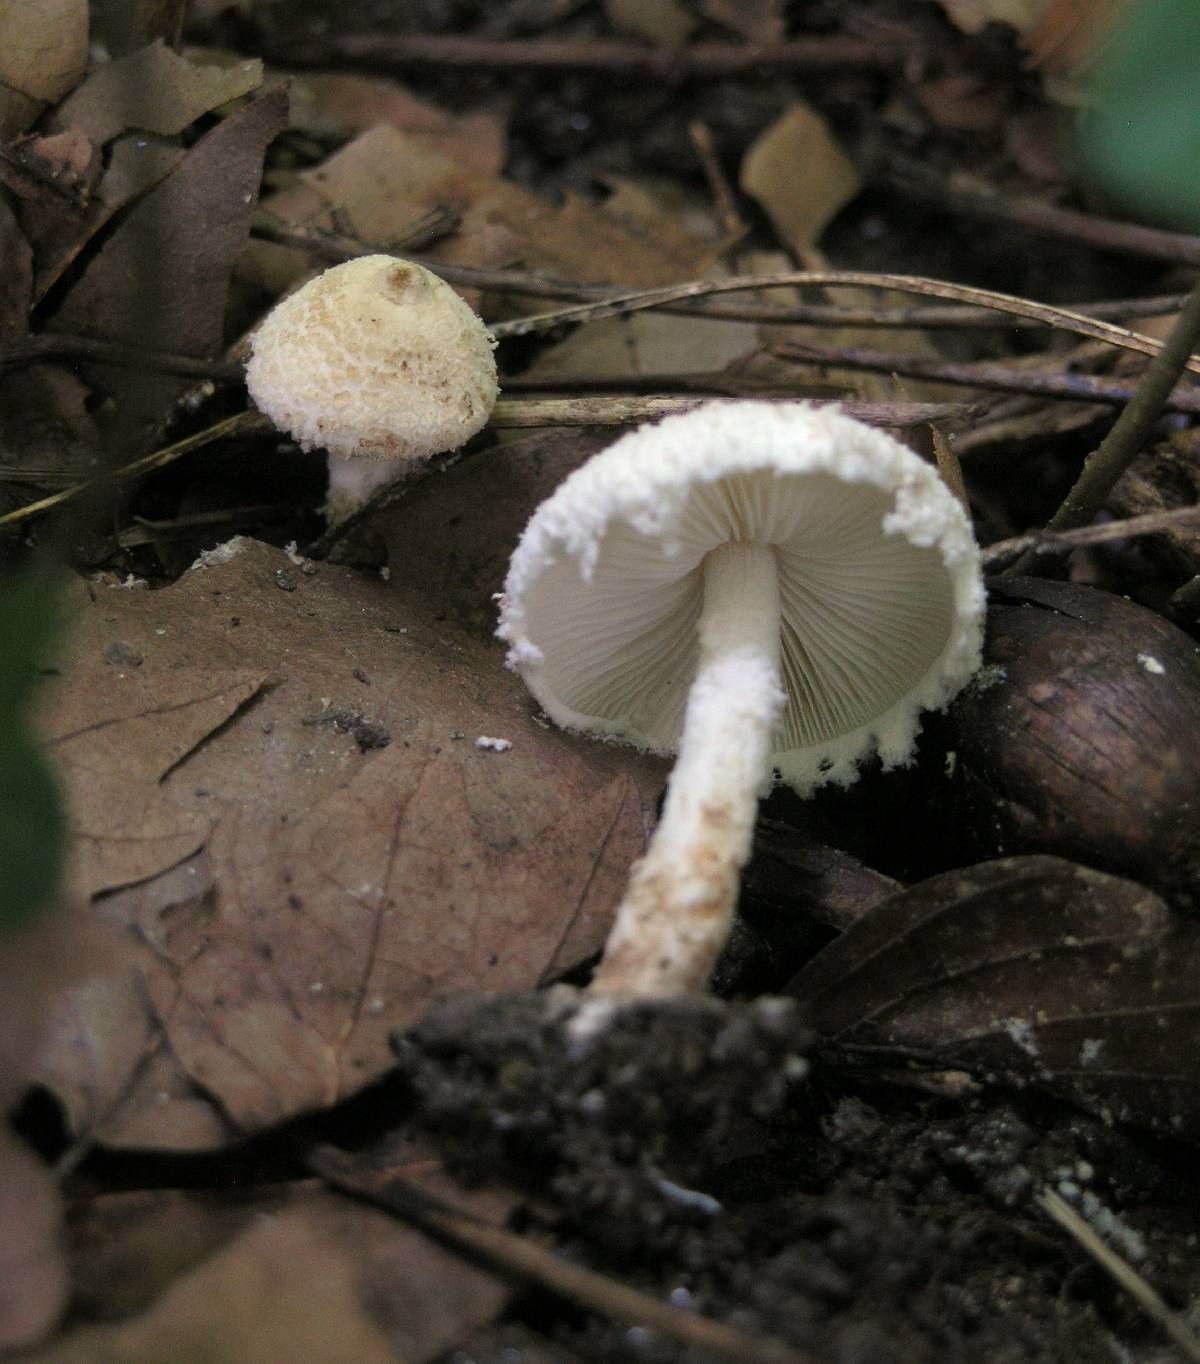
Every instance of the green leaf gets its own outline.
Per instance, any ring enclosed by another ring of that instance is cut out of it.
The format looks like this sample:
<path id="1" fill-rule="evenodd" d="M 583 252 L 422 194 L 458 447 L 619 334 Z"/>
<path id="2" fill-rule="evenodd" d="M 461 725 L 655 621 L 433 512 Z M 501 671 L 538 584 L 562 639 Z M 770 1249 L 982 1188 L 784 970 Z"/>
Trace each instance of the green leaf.
<path id="1" fill-rule="evenodd" d="M 31 580 L 0 589 L 0 935 L 26 924 L 52 902 L 60 884 L 66 837 L 65 813 L 58 785 L 47 759 L 30 733 L 26 712 L 29 695 L 36 680 L 38 663 L 44 658 L 55 631 L 56 605 L 54 593 L 44 582 Z"/>
<path id="2" fill-rule="evenodd" d="M 1138 0 L 1126 6 L 1118 27 L 1103 48 L 1095 72 L 1093 90 L 1097 105 L 1080 126 L 1080 148 L 1085 166 L 1096 183 L 1119 204 L 1145 218 L 1186 230 L 1200 227 L 1200 45 L 1200 3 L 1196 0 Z"/>

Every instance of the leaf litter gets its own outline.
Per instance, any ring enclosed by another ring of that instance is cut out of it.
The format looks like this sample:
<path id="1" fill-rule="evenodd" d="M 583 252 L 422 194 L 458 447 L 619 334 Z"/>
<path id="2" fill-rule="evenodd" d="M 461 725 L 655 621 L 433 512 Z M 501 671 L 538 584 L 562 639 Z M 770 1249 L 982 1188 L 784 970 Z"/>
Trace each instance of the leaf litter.
<path id="1" fill-rule="evenodd" d="M 62 769 L 79 838 L 81 883 L 94 894 L 149 879 L 206 850 L 200 894 L 124 926 L 137 950 L 124 986 L 138 996 L 191 1094 L 185 1102 L 200 1134 L 233 1139 L 356 1093 L 389 1067 L 388 1035 L 439 993 L 529 989 L 598 949 L 629 862 L 639 853 L 659 767 L 573 742 L 536 724 L 522 691 L 483 647 L 435 616 L 423 595 L 363 580 L 347 570 L 325 565 L 292 593 L 280 593 L 274 576 L 285 555 L 248 541 L 224 562 L 198 567 L 162 593 L 103 592 L 77 617 L 61 680 L 44 697 L 43 728 L 63 755 Z M 136 1076 L 85 1070 L 87 1056 L 113 1049 L 103 1030 L 126 1023 L 83 991 L 61 1017 L 73 1036 L 50 1041 L 58 1061 L 46 1082 L 84 1088 L 102 1079 L 109 1092 L 87 1096 L 90 1112 L 100 1113 L 120 1099 L 121 1118 L 86 1136 L 124 1145 L 121 1127 L 147 1105 L 171 1132 L 173 1118 L 157 1091 L 121 1092 Z M 307 723 L 332 709 L 350 709 L 392 735 L 386 747 L 362 749 L 350 731 Z M 144 656 L 138 668 L 114 668 L 103 656 L 114 637 Z M 513 744 L 502 758 L 452 736 L 501 733 Z M 64 1075 L 64 1059 L 79 1056 L 78 1072 Z M 357 667 L 373 679 L 369 692 L 353 675 Z M 212 1112 L 192 1112 L 198 1096 Z"/>
<path id="2" fill-rule="evenodd" d="M 417 487 L 342 548 L 359 569 L 309 564 L 256 541 L 236 540 L 170 583 L 190 539 L 168 546 L 163 508 L 208 515 L 207 495 L 290 473 L 295 453 L 248 443 L 234 454 L 138 493 L 147 552 L 119 557 L 103 536 L 95 560 L 151 577 L 160 591 L 122 592 L 98 579 L 75 603 L 72 647 L 41 699 L 44 731 L 60 758 L 77 835 L 73 882 L 107 932 L 89 977 L 53 991 L 50 1027 L 13 1074 L 57 1100 L 69 1168 L 97 1153 L 71 1203 L 77 1323 L 39 1358 L 90 1358 L 434 1358 L 455 1347 L 625 1357 L 645 1339 L 578 1323 L 515 1303 L 495 1279 L 388 1218 L 276 1174 L 296 1132 L 357 1113 L 388 1129 L 415 1112 L 460 1174 L 503 1171 L 520 1187 L 478 1215 L 520 1213 L 584 1258 L 692 1313 L 737 1314 L 759 1334 L 732 1357 L 770 1358 L 772 1332 L 834 1357 L 1080 1358 L 1141 1335 L 1113 1304 L 1061 1296 L 1071 1263 L 1023 1213 L 1039 1184 L 1071 1198 L 1183 1303 L 1196 1289 L 1166 1226 L 1181 1201 L 1130 1124 L 1195 1137 L 1193 936 L 1174 908 L 1136 884 L 1048 856 L 968 865 L 946 785 L 921 786 L 907 817 L 939 820 L 941 875 L 913 870 L 877 826 L 851 857 L 837 850 L 861 812 L 772 809 L 746 883 L 744 925 L 718 976 L 722 991 L 770 995 L 794 977 L 822 1037 L 805 1064 L 791 1004 L 711 1005 L 610 1036 L 611 1055 L 566 1056 L 540 991 L 594 953 L 651 821 L 661 765 L 550 731 L 499 664 L 490 601 L 528 510 L 607 436 L 561 432 L 499 437 L 485 454 Z M 254 58 L 166 46 L 177 5 L 93 17 L 120 40 L 85 73 L 86 4 L 0 9 L 22 82 L 0 64 L 5 277 L 0 326 L 13 344 L 44 332 L 217 360 L 271 300 L 334 249 L 421 247 L 485 275 L 461 286 L 491 320 L 548 307 L 485 274 L 498 267 L 632 289 L 745 271 L 772 246 L 940 274 L 954 231 L 915 236 L 882 201 L 852 111 L 875 98 L 857 69 L 768 88 L 712 87 L 709 192 L 738 164 L 766 219 L 729 232 L 671 142 L 696 109 L 682 92 L 563 89 L 528 108 L 491 74 L 449 85 L 340 70 L 293 72 L 290 102 Z M 778 328 L 642 312 L 505 352 L 510 386 L 637 385 L 671 375 L 737 392 L 752 382 L 886 400 L 911 396 L 888 375 L 863 379 L 826 356 L 801 371 L 769 353 Z M 127 353 L 11 370 L 0 385 L 6 475 L 18 498 L 142 449 L 181 414 L 175 378 L 129 374 Z M 881 128 L 1003 157 L 1062 195 L 1070 176 L 1049 148 L 1057 120 L 944 23 L 897 8 L 862 31 L 937 57 L 876 94 Z M 780 4 L 526 7 L 491 17 L 496 34 L 617 22 L 667 40 L 777 42 L 793 22 Z M 52 1202 L 34 1190 L 10 1282 L 34 1286 L 0 1307 L 6 1330 L 53 1319 L 63 1289 Z M 263 1154 L 272 1173 L 231 1196 L 166 1189 L 92 1196 L 106 1162 L 168 1156 L 167 1179 L 236 1182 L 242 1153 Z M 981 1 L 940 7 L 967 32 L 1009 23 L 1042 61 L 1070 8 Z M 994 492 L 984 458 L 966 473 L 976 511 L 1001 528 L 1020 498 Z M 993 454 L 1016 421 L 980 388 L 996 417 L 974 448 Z M 1019 413 L 1040 437 L 1068 429 L 1063 407 Z M 172 288 L 138 296 L 150 240 Z M 625 123 L 622 101 L 639 107 L 634 156 L 608 131 Z M 242 5 L 231 31 L 277 21 L 269 6 Z M 934 358 L 933 334 L 909 330 L 888 339 Z M 392 1045 L 420 1098 L 394 1087 Z M 380 1158 L 411 1183 L 412 1157 Z M 194 6 L 211 29 L 229 6 Z"/>

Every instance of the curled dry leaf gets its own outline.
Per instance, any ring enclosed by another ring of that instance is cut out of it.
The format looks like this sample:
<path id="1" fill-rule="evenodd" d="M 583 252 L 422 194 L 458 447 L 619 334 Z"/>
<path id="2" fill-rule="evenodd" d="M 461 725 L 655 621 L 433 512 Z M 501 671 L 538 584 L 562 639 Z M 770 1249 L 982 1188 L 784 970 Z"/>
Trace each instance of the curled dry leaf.
<path id="1" fill-rule="evenodd" d="M 1045 1087 L 1117 1120 L 1145 1123 L 1179 1135 L 1200 1134 L 1200 934 L 1193 923 L 1175 923 L 1162 900 L 1142 886 L 1052 857 L 1034 856 L 998 860 L 933 878 L 880 903 L 816 956 L 792 982 L 791 991 L 810 1004 L 814 1024 L 824 1038 L 867 1052 L 874 1062 L 924 1060 L 939 1068 L 955 1068 Z"/>
<path id="2" fill-rule="evenodd" d="M 30 126 L 46 106 L 61 98 L 85 73 L 88 51 L 88 0 L 0 0 L 0 139 L 6 139 Z"/>
<path id="3" fill-rule="evenodd" d="M 263 77 L 263 63 L 257 59 L 242 61 L 231 66 L 189 61 L 171 50 L 158 40 L 129 55 L 98 67 L 58 108 L 53 119 L 59 128 L 76 128 L 98 147 L 131 128 L 164 136 L 179 133 L 203 114 L 260 87 Z"/>
<path id="4" fill-rule="evenodd" d="M 499 652 L 437 619 L 428 589 L 405 592 L 325 564 L 314 576 L 296 572 L 280 551 L 238 541 L 161 593 L 108 592 L 76 618 L 62 688 L 49 698 L 44 724 L 52 733 L 103 733 L 113 691 L 142 698 L 145 714 L 122 713 L 155 747 L 157 762 L 119 776 L 104 765 L 129 768 L 127 754 L 107 738 L 66 775 L 75 809 L 97 773 L 114 808 L 192 811 L 210 827 L 204 859 L 157 899 L 146 889 L 98 899 L 96 909 L 126 928 L 132 956 L 122 985 L 145 1015 L 138 1026 L 110 990 L 75 991 L 61 1000 L 42 1078 L 106 1143 L 209 1147 L 353 1093 L 388 1067 L 388 1032 L 412 1020 L 439 992 L 528 989 L 599 948 L 631 861 L 639 854 L 662 774 L 659 763 L 587 744 L 536 724 L 520 684 L 502 669 Z M 159 717 L 205 677 L 244 680 L 181 736 Z M 134 668 L 101 661 L 114 638 L 143 661 Z M 480 734 L 508 739 L 513 747 L 501 754 L 474 745 Z M 273 680 L 237 710 L 237 700 L 269 668 Z M 281 566 L 295 573 L 296 590 L 280 592 L 275 574 Z M 199 824 L 177 845 L 182 858 L 205 833 Z M 134 1034 L 153 1055 L 125 1043 Z"/>

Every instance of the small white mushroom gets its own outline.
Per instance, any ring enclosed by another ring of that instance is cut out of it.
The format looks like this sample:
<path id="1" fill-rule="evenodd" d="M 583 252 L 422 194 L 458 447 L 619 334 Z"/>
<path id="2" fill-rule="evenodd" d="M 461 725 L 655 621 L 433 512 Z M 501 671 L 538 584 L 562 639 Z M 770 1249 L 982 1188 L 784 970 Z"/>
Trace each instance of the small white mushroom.
<path id="1" fill-rule="evenodd" d="M 876 750 L 887 767 L 910 760 L 922 709 L 943 706 L 979 667 L 984 599 L 978 552 L 966 514 L 929 465 L 892 437 L 828 409 L 749 402 L 705 407 L 629 434 L 576 470 L 534 514 L 513 556 L 502 601 L 499 634 L 510 645 L 509 660 L 551 718 L 566 728 L 616 738 L 657 753 L 678 753 L 660 822 L 646 855 L 636 865 L 591 989 L 613 996 L 670 995 L 704 987 L 731 927 L 741 869 L 748 858 L 758 797 L 777 776 L 805 796 L 822 782 L 852 783 L 860 760 Z"/>
<path id="2" fill-rule="evenodd" d="M 329 451 L 329 492 L 326 511 L 331 521 L 343 519 L 378 488 L 393 481 L 407 464 L 461 446 L 488 421 L 498 393 L 493 339 L 481 320 L 446 282 L 419 265 L 389 256 L 372 254 L 329 269 L 280 302 L 255 331 L 245 377 L 251 398 L 262 411 L 305 450 L 322 447 Z"/>

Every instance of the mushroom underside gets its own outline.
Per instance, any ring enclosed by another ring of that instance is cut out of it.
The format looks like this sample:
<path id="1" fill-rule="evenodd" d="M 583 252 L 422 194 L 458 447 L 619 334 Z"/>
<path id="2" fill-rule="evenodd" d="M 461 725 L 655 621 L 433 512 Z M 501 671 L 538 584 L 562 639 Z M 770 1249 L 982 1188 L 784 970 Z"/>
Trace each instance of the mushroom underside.
<path id="1" fill-rule="evenodd" d="M 743 475 L 694 488 L 669 529 L 651 533 L 623 523 L 608 527 L 583 590 L 581 558 L 564 552 L 529 586 L 524 601 L 525 632 L 544 660 L 525 676 L 551 718 L 570 728 L 612 735 L 653 751 L 674 752 L 682 731 L 689 684 L 696 673 L 705 558 L 718 544 L 762 543 L 774 557 L 778 578 L 781 668 L 787 699 L 772 744 L 773 760 L 791 784 L 810 789 L 819 779 L 852 780 L 855 762 L 875 745 L 886 761 L 900 761 L 911 745 L 919 709 L 943 702 L 942 665 L 956 645 L 954 587 L 938 547 L 916 545 L 902 533 L 880 534 L 895 501 L 889 492 L 868 486 L 848 503 L 840 480 L 831 475 L 806 476 L 802 497 L 765 503 L 764 488 L 787 480 Z"/>

